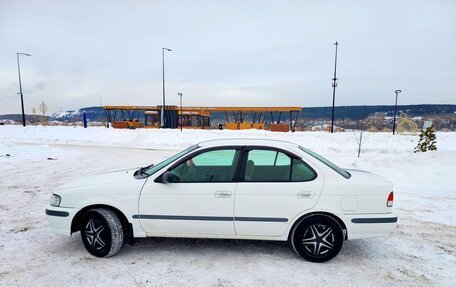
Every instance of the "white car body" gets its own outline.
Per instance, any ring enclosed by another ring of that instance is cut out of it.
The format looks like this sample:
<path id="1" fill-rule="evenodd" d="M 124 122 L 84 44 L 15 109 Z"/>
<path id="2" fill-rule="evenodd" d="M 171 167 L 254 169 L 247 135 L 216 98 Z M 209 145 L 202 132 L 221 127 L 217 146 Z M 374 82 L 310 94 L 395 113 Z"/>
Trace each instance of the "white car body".
<path id="1" fill-rule="evenodd" d="M 322 213 L 335 217 L 344 230 L 345 239 L 355 239 L 386 235 L 394 229 L 397 219 L 387 201 L 389 195 L 392 191 L 392 183 L 382 177 L 365 171 L 349 170 L 351 177 L 346 178 L 324 163 L 304 151 L 296 144 L 281 141 L 248 139 L 229 139 L 203 142 L 186 156 L 208 149 L 228 147 L 265 147 L 286 152 L 301 159 L 317 173 L 316 178 L 310 181 L 300 182 L 212 182 L 172 183 L 154 182 L 181 158 L 174 160 L 149 177 L 138 179 L 134 177 L 135 169 L 124 170 L 99 174 L 70 182 L 53 192 L 61 198 L 59 206 L 47 206 L 46 212 L 51 230 L 57 234 L 70 235 L 78 228 L 74 225 L 75 216 L 92 207 L 110 207 L 121 213 L 131 226 L 132 237 L 180 237 L 205 238 L 250 239 L 286 241 L 295 222 L 307 214 Z"/>

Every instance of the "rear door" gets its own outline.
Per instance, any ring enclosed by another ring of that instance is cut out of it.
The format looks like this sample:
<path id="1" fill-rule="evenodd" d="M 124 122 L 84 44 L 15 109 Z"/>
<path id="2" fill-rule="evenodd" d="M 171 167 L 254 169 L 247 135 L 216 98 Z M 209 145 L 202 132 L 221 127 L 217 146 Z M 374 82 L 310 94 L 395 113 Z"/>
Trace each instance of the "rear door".
<path id="1" fill-rule="evenodd" d="M 241 170 L 240 181 L 237 185 L 234 213 L 236 234 L 250 236 L 279 236 L 284 233 L 290 221 L 298 214 L 315 206 L 319 195 L 323 187 L 323 176 L 317 172 L 317 168 L 305 162 L 296 156 L 284 150 L 267 147 L 246 147 L 246 153 L 243 160 L 243 166 Z"/>

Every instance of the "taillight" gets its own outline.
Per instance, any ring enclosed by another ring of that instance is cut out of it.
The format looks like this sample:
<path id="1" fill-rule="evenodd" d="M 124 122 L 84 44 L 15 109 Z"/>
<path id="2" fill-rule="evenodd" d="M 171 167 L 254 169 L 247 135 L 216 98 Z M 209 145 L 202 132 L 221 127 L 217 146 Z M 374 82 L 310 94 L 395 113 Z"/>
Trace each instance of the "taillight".
<path id="1" fill-rule="evenodd" d="M 391 192 L 388 197 L 387 202 L 387 207 L 391 207 L 393 206 L 394 196 L 393 192 Z"/>

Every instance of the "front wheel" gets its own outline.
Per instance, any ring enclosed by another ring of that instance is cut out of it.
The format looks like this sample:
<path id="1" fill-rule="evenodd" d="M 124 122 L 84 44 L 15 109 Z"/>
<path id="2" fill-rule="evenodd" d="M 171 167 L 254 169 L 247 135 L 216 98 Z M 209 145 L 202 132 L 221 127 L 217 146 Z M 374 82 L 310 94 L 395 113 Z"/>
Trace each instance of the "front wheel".
<path id="1" fill-rule="evenodd" d="M 293 248 L 298 255 L 307 260 L 313 262 L 325 262 L 330 260 L 336 256 L 342 248 L 344 237 L 342 229 L 338 222 L 330 216 L 323 214 L 313 214 L 300 219 L 295 226 L 290 237 L 291 243 Z"/>
<path id="2" fill-rule="evenodd" d="M 110 257 L 117 253 L 121 249 L 123 242 L 123 231 L 121 223 L 116 214 L 111 210 L 103 208 L 96 208 L 88 211 L 84 216 L 81 225 L 81 237 L 85 247 L 89 253 L 97 257 Z"/>

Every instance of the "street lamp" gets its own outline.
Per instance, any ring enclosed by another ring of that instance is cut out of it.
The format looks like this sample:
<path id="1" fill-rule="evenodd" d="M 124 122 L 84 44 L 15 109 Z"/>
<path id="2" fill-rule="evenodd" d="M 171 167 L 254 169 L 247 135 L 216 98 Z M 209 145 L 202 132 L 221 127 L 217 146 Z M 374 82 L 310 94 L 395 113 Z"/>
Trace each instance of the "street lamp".
<path id="1" fill-rule="evenodd" d="M 393 125 L 393 135 L 395 134 L 396 120 L 397 104 L 398 94 L 401 93 L 401 90 L 395 90 L 396 97 L 395 100 L 395 108 L 394 112 Z"/>
<path id="2" fill-rule="evenodd" d="M 335 59 L 334 74 L 332 86 L 333 88 L 333 93 L 332 112 L 331 129 L 331 133 L 333 133 L 334 125 L 334 120 L 335 102 L 335 90 L 337 86 L 336 67 L 337 69 L 337 49 L 339 44 L 337 41 L 333 44 L 336 46 L 335 51 Z"/>
<path id="3" fill-rule="evenodd" d="M 20 69 L 19 56 L 22 55 L 27 56 L 31 56 L 31 54 L 24 53 L 18 52 L 17 54 L 16 52 L 17 58 L 18 71 L 19 81 L 19 86 L 20 90 L 18 94 L 22 95 L 21 96 L 22 117 L 23 126 L 26 127 L 25 114 L 24 109 L 24 105 L 22 87 L 21 80 Z"/>
<path id="4" fill-rule="evenodd" d="M 182 132 L 183 126 L 183 113 L 182 102 L 182 98 L 183 94 L 181 93 L 177 93 L 180 98 L 180 128 Z"/>
<path id="5" fill-rule="evenodd" d="M 161 114 L 161 127 L 163 128 L 165 125 L 165 119 L 164 115 L 165 109 L 165 62 L 164 58 L 165 50 L 168 51 L 172 51 L 171 49 L 167 48 L 162 48 L 162 68 L 163 90 L 163 104 Z"/>

